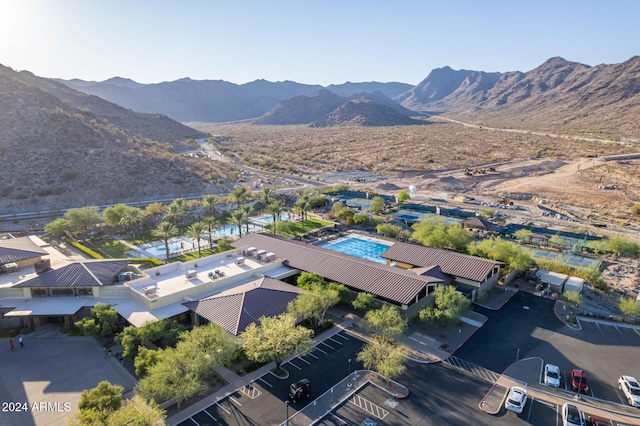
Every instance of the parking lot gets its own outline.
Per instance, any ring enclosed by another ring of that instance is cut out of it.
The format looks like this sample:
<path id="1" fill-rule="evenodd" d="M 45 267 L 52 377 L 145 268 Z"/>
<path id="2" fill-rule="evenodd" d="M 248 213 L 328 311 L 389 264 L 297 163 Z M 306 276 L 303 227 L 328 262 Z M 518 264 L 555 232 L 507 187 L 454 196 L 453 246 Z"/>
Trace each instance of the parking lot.
<path id="1" fill-rule="evenodd" d="M 562 425 L 562 406 L 533 398 L 529 398 L 524 408 L 523 413 L 519 414 L 502 409 L 496 416 L 507 419 L 512 419 L 516 425 L 519 422 L 535 426 Z M 587 425 L 591 425 L 590 419 L 591 413 L 587 412 L 583 412 Z M 621 423 L 610 421 L 612 426 L 626 426 Z"/>
<path id="2" fill-rule="evenodd" d="M 265 374 L 246 387 L 237 390 L 233 394 L 213 403 L 208 407 L 179 423 L 180 426 L 231 425 L 281 425 L 287 416 L 291 417 L 299 410 L 347 376 L 350 369 L 362 369 L 362 365 L 355 360 L 357 354 L 365 343 L 361 340 L 343 331 L 316 345 L 311 353 L 302 357 L 297 357 L 282 365 L 289 372 L 289 378 L 281 379 L 270 373 Z M 288 394 L 290 384 L 304 378 L 310 379 L 311 385 L 311 397 L 297 402 L 290 402 L 288 406 L 285 404 Z M 352 360 L 349 367 L 348 359 Z M 323 413 L 318 413 L 319 418 Z"/>
<path id="3" fill-rule="evenodd" d="M 529 357 L 538 357 L 549 363 L 559 366 L 562 374 L 561 388 L 569 393 L 571 389 L 569 374 L 573 368 L 583 369 L 587 374 L 590 386 L 589 396 L 617 403 L 626 404 L 623 393 L 618 389 L 617 379 L 623 374 L 640 377 L 640 358 L 637 351 L 640 346 L 640 333 L 638 329 L 615 323 L 607 324 L 588 321 L 581 321 L 582 330 L 574 330 L 564 325 L 556 316 L 553 310 L 555 302 L 528 294 L 519 291 L 500 311 L 492 311 L 478 307 L 473 308 L 489 318 L 485 324 L 455 355 L 460 358 L 500 373 L 517 360 Z M 542 383 L 542 370 L 539 374 Z"/>

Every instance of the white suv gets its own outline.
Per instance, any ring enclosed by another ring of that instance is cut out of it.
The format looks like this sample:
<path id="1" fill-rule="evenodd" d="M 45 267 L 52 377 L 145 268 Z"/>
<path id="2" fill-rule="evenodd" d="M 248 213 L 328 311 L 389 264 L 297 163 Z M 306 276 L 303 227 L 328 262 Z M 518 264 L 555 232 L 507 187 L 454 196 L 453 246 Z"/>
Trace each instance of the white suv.
<path id="1" fill-rule="evenodd" d="M 544 370 L 544 383 L 549 386 L 556 387 L 560 387 L 560 370 L 558 366 L 550 364 L 546 364 Z"/>
<path id="2" fill-rule="evenodd" d="M 619 379 L 619 387 L 623 392 L 627 398 L 629 405 L 636 407 L 640 407 L 640 384 L 634 377 L 622 375 Z"/>

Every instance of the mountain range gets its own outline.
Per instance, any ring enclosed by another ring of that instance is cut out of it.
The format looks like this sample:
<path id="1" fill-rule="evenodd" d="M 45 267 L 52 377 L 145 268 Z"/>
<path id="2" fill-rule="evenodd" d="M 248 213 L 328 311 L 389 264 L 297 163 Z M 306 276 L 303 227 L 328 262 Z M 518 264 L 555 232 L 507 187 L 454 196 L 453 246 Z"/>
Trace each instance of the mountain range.
<path id="1" fill-rule="evenodd" d="M 240 85 L 223 81 L 182 79 L 174 81 L 148 85 L 121 78 L 115 78 L 101 82 L 88 82 L 80 80 L 60 81 L 80 91 L 98 96 L 129 109 L 164 114 L 179 121 L 223 122 L 249 120 L 262 124 L 310 124 L 326 116 L 345 103 L 366 96 L 381 104 L 389 106 L 392 101 L 413 112 L 431 112 L 490 126 L 507 127 L 598 135 L 603 137 L 640 136 L 640 123 L 637 119 L 640 112 L 640 55 L 619 64 L 603 64 L 592 67 L 555 56 L 529 72 L 489 72 L 469 70 L 454 70 L 449 67 L 434 69 L 416 86 L 394 82 L 347 83 L 327 86 L 307 85 L 289 81 L 281 82 L 256 81 Z M 319 91 L 324 88 L 344 100 L 338 104 L 338 98 Z"/>

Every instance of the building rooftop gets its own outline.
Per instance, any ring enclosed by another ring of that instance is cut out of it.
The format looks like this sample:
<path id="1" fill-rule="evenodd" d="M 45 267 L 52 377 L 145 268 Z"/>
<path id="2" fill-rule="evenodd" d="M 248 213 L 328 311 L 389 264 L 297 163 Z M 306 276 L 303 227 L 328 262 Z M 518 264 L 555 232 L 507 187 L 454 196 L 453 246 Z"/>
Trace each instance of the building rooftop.
<path id="1" fill-rule="evenodd" d="M 266 277 L 258 279 L 197 301 L 185 302 L 185 306 L 194 312 L 210 321 L 219 325 L 232 335 L 237 335 L 242 332 L 252 323 L 257 323 L 259 319 L 264 316 L 271 317 L 287 312 L 289 302 L 293 301 L 304 290 L 286 283 Z"/>
<path id="2" fill-rule="evenodd" d="M 49 253 L 40 247 L 28 237 L 20 237 L 18 238 L 6 238 L 0 239 L 0 265 L 24 260 L 37 258 L 45 256 Z"/>
<path id="3" fill-rule="evenodd" d="M 232 282 L 236 282 L 247 277 L 254 277 L 256 272 L 264 268 L 268 265 L 274 268 L 280 266 L 277 261 L 263 262 L 251 257 L 244 257 L 234 251 L 229 251 L 187 262 L 177 262 L 144 270 L 144 277 L 125 282 L 125 285 L 142 295 L 149 294 L 148 287 L 154 286 L 158 296 L 162 297 L 176 293 L 183 293 L 186 297 L 201 293 L 197 289 L 206 284 L 216 283 L 215 287 L 220 287 Z M 242 258 L 242 262 L 237 262 L 238 258 Z"/>
<path id="4" fill-rule="evenodd" d="M 425 267 L 433 265 L 438 265 L 445 274 L 478 282 L 483 282 L 493 271 L 495 267 L 504 263 L 459 253 L 452 251 L 423 246 L 415 244 L 397 242 L 382 254 L 381 257 L 394 261 L 400 262 L 418 267 Z"/>
<path id="5" fill-rule="evenodd" d="M 274 252 L 278 257 L 283 259 L 283 264 L 303 271 L 315 273 L 333 281 L 339 282 L 359 291 L 364 291 L 393 302 L 401 304 L 411 304 L 425 287 L 430 284 L 442 284 L 442 278 L 428 275 L 419 275 L 413 272 L 352 256 L 302 242 L 285 239 L 265 234 L 249 234 L 231 244 L 237 248 L 254 247 Z"/>

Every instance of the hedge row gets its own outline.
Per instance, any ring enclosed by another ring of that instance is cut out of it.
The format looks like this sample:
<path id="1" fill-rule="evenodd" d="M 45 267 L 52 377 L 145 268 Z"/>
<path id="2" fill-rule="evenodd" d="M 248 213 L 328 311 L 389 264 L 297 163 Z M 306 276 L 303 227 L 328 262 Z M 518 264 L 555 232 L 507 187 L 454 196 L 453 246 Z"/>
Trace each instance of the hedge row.
<path id="1" fill-rule="evenodd" d="M 160 266 L 164 265 L 164 262 L 160 260 L 153 258 L 134 258 L 133 260 L 132 258 L 132 263 L 139 264 L 141 264 L 147 267 L 151 267 Z"/>
<path id="2" fill-rule="evenodd" d="M 77 242 L 67 237 L 67 238 L 64 239 L 65 243 L 75 248 L 81 252 L 94 259 L 104 259 L 104 256 Z"/>

